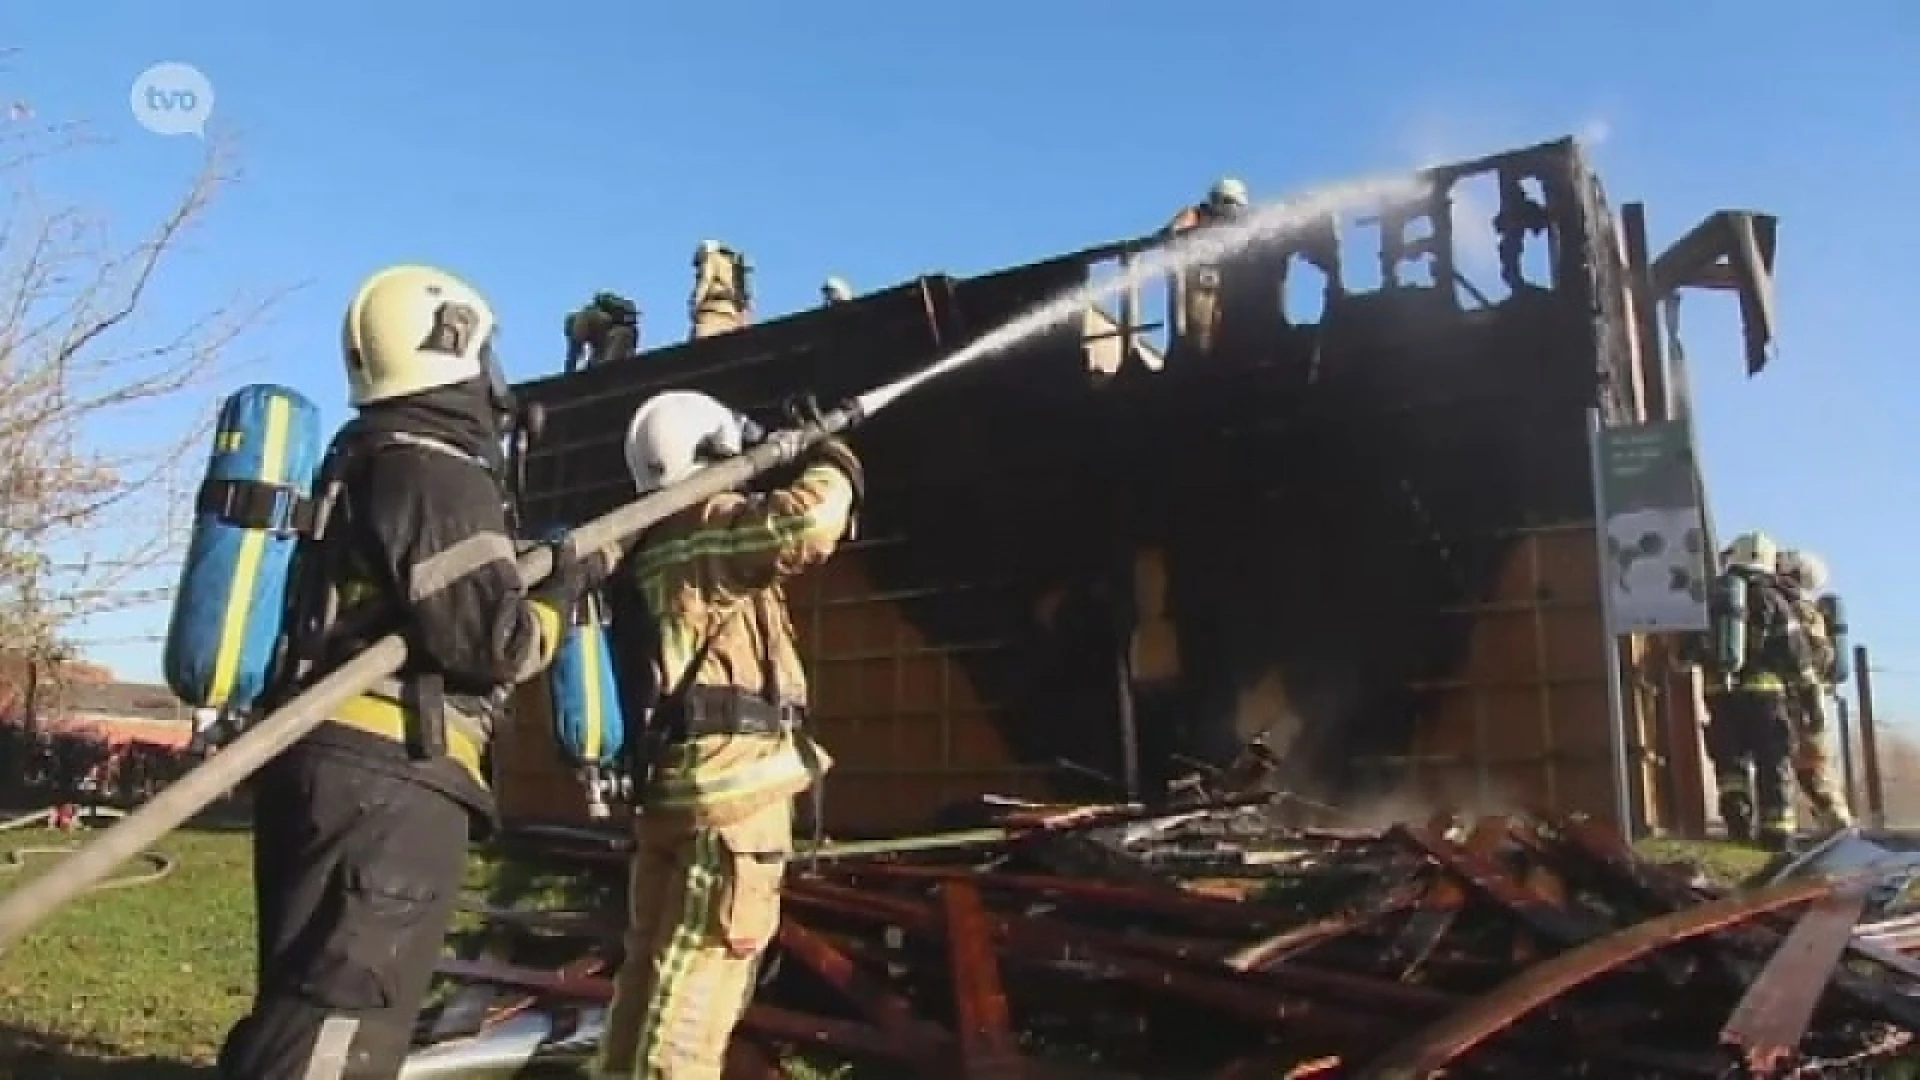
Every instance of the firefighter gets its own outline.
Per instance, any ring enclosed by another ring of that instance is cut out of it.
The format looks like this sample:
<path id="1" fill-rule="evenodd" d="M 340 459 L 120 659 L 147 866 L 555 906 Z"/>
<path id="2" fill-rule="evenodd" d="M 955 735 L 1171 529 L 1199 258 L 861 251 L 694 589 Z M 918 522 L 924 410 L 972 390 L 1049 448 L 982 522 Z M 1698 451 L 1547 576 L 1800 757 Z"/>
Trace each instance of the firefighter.
<path id="1" fill-rule="evenodd" d="M 568 373 L 630 358 L 637 352 L 640 333 L 640 314 L 638 306 L 631 300 L 611 292 L 597 292 L 588 304 L 568 315 L 563 326 L 568 347 L 564 369 Z"/>
<path id="2" fill-rule="evenodd" d="M 558 549 L 550 580 L 529 592 L 517 567 L 503 507 L 500 442 L 510 399 L 491 351 L 495 315 L 475 289 L 446 272 L 422 266 L 395 266 L 374 274 L 352 295 L 342 334 L 353 417 L 335 437 L 327 473 L 343 486 L 304 579 L 321 585 L 297 590 L 291 625 L 313 629 L 317 594 L 350 606 L 370 598 L 398 613 L 414 657 L 400 673 L 342 704 L 331 718 L 266 766 L 254 787 L 254 866 L 258 940 L 257 983 L 250 1012 L 231 1030 L 218 1058 L 225 1080 L 392 1080 L 402 1065 L 460 887 L 470 832 L 489 832 L 495 809 L 481 765 L 505 691 L 550 663 L 570 601 L 611 561 L 602 555 L 579 560 Z M 280 701 L 368 643 L 346 622 L 296 636 L 300 653 L 317 658 L 312 673 L 289 676 L 274 691 Z"/>
<path id="3" fill-rule="evenodd" d="M 1794 728 L 1793 767 L 1795 776 L 1822 828 L 1830 830 L 1850 827 L 1853 819 L 1843 793 L 1837 789 L 1831 767 L 1827 727 L 1827 709 L 1839 671 L 1838 642 L 1818 599 L 1825 588 L 1829 576 L 1824 561 L 1812 552 L 1788 549 L 1778 553 L 1777 572 L 1798 618 L 1806 628 L 1814 667 L 1819 676 L 1819 685 L 1790 699 Z"/>
<path id="4" fill-rule="evenodd" d="M 847 302 L 853 298 L 853 292 L 849 284 L 842 278 L 838 276 L 831 276 L 826 279 L 821 288 L 821 294 L 822 306 L 831 306 Z"/>
<path id="5" fill-rule="evenodd" d="M 1285 262 L 1281 260 L 1279 272 L 1250 255 L 1212 261 L 1169 275 L 1170 309 L 1174 314 L 1172 351 L 1193 356 L 1211 355 L 1222 349 L 1224 334 L 1237 331 L 1243 339 L 1259 331 L 1251 321 L 1262 314 L 1249 299 L 1271 292 L 1270 316 L 1275 326 L 1281 313 L 1279 295 Z M 1203 202 L 1183 209 L 1166 227 L 1163 234 L 1172 237 L 1239 218 L 1248 211 L 1249 197 L 1245 183 L 1228 175 L 1215 181 Z"/>
<path id="6" fill-rule="evenodd" d="M 1792 721 L 1788 705 L 1789 697 L 1817 686 L 1807 632 L 1795 614 L 1776 573 L 1777 545 L 1763 533 L 1752 532 L 1737 537 L 1724 555 L 1724 569 L 1713 590 L 1711 644 L 1706 665 L 1707 709 L 1706 748 L 1715 770 L 1722 819 L 1730 838 L 1743 843 L 1757 838 L 1763 846 L 1779 849 L 1788 845 L 1795 824 L 1791 788 Z"/>
<path id="7" fill-rule="evenodd" d="M 635 655 L 641 636 L 622 632 L 633 609 L 616 606 L 616 651 L 625 683 L 646 682 L 653 688 L 642 763 L 625 948 L 597 1070 L 600 1077 L 671 1077 L 675 1080 L 718 1080 L 730 1036 L 750 997 L 760 958 L 778 928 L 780 882 L 793 849 L 794 797 L 812 787 L 817 829 L 819 785 L 832 760 L 803 730 L 808 692 L 781 583 L 829 558 L 850 526 L 864 489 L 863 467 L 846 444 L 831 438 L 808 452 L 792 482 L 759 494 L 723 493 L 654 526 L 638 543 L 615 584 L 645 599 L 650 655 Z M 751 424 L 711 397 L 672 390 L 644 402 L 633 418 L 626 443 L 627 461 L 641 495 L 679 480 L 710 457 L 730 456 L 755 437 Z"/>
<path id="8" fill-rule="evenodd" d="M 690 299 L 691 339 L 700 339 L 739 328 L 749 322 L 751 311 L 751 294 L 748 279 L 752 266 L 744 255 L 714 240 L 703 240 L 696 250 L 693 260 L 695 282 Z"/>

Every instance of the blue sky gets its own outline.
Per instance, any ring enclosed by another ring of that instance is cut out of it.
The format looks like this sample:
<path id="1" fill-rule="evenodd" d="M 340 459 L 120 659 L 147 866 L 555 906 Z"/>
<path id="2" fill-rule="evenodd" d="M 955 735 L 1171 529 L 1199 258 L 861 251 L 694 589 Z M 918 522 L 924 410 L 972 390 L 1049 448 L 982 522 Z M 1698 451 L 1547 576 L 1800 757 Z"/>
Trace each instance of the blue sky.
<path id="1" fill-rule="evenodd" d="M 1761 209 L 1781 216 L 1779 361 L 1758 380 L 1745 380 L 1731 298 L 1689 299 L 1685 324 L 1716 522 L 1722 532 L 1757 524 L 1829 556 L 1861 637 L 1876 650 L 1886 705 L 1920 704 L 1920 610 L 1920 508 L 1900 496 L 1898 479 L 1920 429 L 1920 392 L 1909 373 L 1920 168 L 1920 7 L 1897 0 L 1855 0 L 1838 19 L 1776 0 L 1526 6 L 1492 0 L 1304 6 L 1263 0 L 1218 0 L 1193 7 L 1108 0 L 688 4 L 469 3 L 270 5 L 221 1 L 193 4 L 9 5 L 0 37 L 18 46 L 5 86 L 46 118 L 87 118 L 115 144 L 58 166 L 59 191 L 136 226 L 163 208 L 199 160 L 196 140 L 155 136 L 134 125 L 126 96 L 136 74 L 159 60 L 195 64 L 216 89 L 214 125 L 238 138 L 247 176 L 193 241 L 163 296 L 180 318 L 245 286 L 308 283 L 248 345 L 265 374 L 338 402 L 337 312 L 360 275 L 392 260 L 436 261 L 477 281 L 502 311 L 510 374 L 520 378 L 558 366 L 560 316 L 599 287 L 639 298 L 651 341 L 683 335 L 691 247 L 713 235 L 750 251 L 763 313 L 809 305 L 828 272 L 874 288 L 935 268 L 969 273 L 1148 230 L 1222 171 L 1239 174 L 1262 196 L 1328 178 L 1481 153 L 1569 134 L 1588 136 L 1612 201 L 1646 200 L 1657 247 L 1717 208 Z M 98 655 L 130 677 L 156 674 L 158 646 L 130 639 L 160 629 L 164 607 L 88 625 Z"/>

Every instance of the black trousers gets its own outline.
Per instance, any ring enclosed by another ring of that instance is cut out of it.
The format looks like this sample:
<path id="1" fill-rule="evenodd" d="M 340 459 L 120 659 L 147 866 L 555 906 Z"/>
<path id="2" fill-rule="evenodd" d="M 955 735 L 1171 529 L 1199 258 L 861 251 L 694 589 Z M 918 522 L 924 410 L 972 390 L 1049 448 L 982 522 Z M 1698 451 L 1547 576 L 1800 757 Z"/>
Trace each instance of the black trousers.
<path id="1" fill-rule="evenodd" d="M 462 882 L 469 826 L 468 809 L 436 790 L 333 753 L 297 745 L 261 771 L 255 783 L 254 864 L 258 936 L 257 988 L 251 1011 L 230 1032 L 218 1058 L 222 1080 L 393 1080 L 405 1059 Z"/>
<path id="2" fill-rule="evenodd" d="M 1712 763 L 1722 795 L 1739 792 L 1750 795 L 1758 828 L 1764 831 L 1790 831 L 1793 821 L 1791 753 L 1793 744 L 1792 720 L 1784 694 L 1737 690 L 1708 696 L 1709 722 L 1704 733 L 1705 748 Z"/>

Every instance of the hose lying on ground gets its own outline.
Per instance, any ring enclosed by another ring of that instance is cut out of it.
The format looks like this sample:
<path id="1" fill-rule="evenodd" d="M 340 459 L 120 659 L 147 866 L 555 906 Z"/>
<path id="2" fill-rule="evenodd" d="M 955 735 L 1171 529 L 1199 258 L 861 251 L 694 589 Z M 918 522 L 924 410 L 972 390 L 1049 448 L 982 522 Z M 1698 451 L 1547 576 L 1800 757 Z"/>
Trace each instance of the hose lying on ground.
<path id="1" fill-rule="evenodd" d="M 177 866 L 177 860 L 161 852 L 149 850 L 138 853 L 137 857 L 149 864 L 150 869 L 143 873 L 119 876 L 94 883 L 84 891 L 96 892 L 140 886 L 155 883 L 169 876 Z M 0 850 L 0 874 L 15 873 L 25 869 L 30 856 L 69 855 L 78 849 L 73 845 L 56 846 L 25 846 Z M 0 822 L 0 833 L 38 826 L 51 827 L 59 812 L 59 807 L 50 807 Z M 84 823 L 87 819 L 120 819 L 126 812 L 108 807 L 82 806 L 75 810 L 75 825 Z"/>

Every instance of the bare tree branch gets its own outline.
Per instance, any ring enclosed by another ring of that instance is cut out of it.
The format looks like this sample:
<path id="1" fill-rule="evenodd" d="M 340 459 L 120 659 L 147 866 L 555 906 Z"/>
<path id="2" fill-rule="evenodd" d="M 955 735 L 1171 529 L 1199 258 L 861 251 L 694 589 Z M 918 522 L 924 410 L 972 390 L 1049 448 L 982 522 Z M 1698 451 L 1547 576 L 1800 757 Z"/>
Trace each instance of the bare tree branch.
<path id="1" fill-rule="evenodd" d="M 158 579 L 180 551 L 193 480 L 205 459 L 199 451 L 213 418 L 199 389 L 230 368 L 235 344 L 266 317 L 288 290 L 253 300 L 238 299 L 167 328 L 149 327 L 154 288 L 180 259 L 183 240 L 204 221 L 218 197 L 236 177 L 226 146 L 211 140 L 205 162 L 173 205 L 134 244 L 115 245 L 102 218 L 68 202 L 47 198 L 37 183 L 37 165 L 98 143 L 81 125 L 41 123 L 21 103 L 0 109 L 0 465 L 0 654 L 50 659 L 66 652 L 63 634 L 77 619 L 165 600 L 170 583 Z"/>

